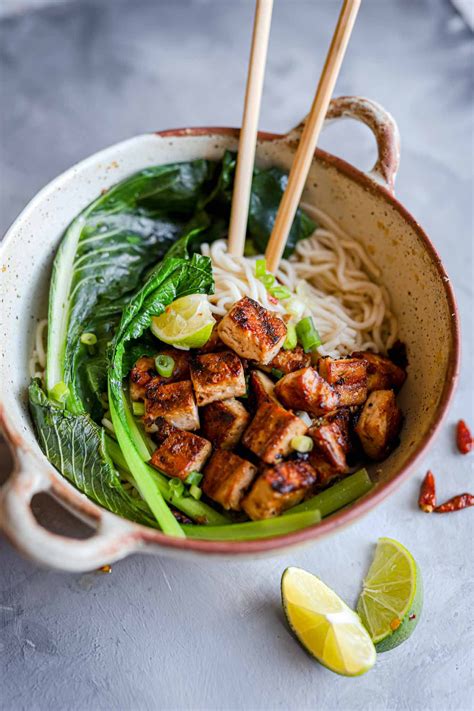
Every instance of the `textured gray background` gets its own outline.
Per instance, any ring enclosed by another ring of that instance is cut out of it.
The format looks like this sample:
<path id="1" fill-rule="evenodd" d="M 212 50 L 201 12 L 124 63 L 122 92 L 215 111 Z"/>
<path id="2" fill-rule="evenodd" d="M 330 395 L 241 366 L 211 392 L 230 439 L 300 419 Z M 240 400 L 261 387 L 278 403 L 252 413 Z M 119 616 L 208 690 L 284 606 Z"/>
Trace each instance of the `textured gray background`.
<path id="1" fill-rule="evenodd" d="M 426 516 L 415 508 L 419 482 L 428 464 L 437 472 L 441 498 L 473 487 L 472 459 L 455 454 L 452 427 L 460 415 L 474 423 L 472 400 L 473 319 L 472 314 L 472 124 L 473 114 L 472 35 L 447 0 L 365 0 L 336 92 L 368 95 L 384 104 L 397 117 L 402 137 L 402 162 L 396 192 L 433 238 L 457 290 L 464 330 L 464 367 L 458 392 L 447 423 L 426 461 L 392 498 L 354 526 L 321 543 L 277 559 L 240 563 L 188 563 L 136 556 L 113 566 L 112 574 L 66 575 L 42 570 L 22 559 L 0 539 L 0 707 L 5 710 L 34 709 L 321 709 L 349 711 L 472 709 L 473 510 L 445 517 Z M 239 125 L 253 7 L 248 1 L 89 0 L 6 17 L 0 21 L 0 234 L 41 186 L 77 160 L 110 143 L 144 131 L 183 125 Z M 393 536 L 411 548 L 423 571 L 426 589 L 423 620 L 407 645 L 381 656 L 370 674 L 353 680 L 336 677 L 310 660 L 287 633 L 279 608 L 279 578 L 286 565 L 300 565 L 315 572 L 353 604 L 377 536 Z M 286 130 L 306 114 L 339 4 L 328 0 L 276 0 L 261 125 L 266 130 Z M 345 123 L 328 131 L 321 144 L 366 168 L 374 157 L 373 141 L 365 129 Z M 3 470 L 9 465 L 3 449 Z"/>

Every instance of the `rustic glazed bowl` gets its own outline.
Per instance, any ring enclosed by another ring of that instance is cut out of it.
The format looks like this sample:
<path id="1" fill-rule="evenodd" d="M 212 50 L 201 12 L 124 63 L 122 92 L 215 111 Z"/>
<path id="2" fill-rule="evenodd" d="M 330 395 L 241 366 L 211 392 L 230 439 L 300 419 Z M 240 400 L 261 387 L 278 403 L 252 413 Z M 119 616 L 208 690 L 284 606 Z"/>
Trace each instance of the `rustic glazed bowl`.
<path id="1" fill-rule="evenodd" d="M 159 532 L 124 520 L 92 503 L 64 479 L 47 461 L 36 440 L 27 406 L 28 362 L 31 353 L 36 322 L 46 314 L 51 263 L 64 229 L 75 216 L 104 189 L 146 166 L 200 158 L 219 159 L 226 149 L 237 150 L 238 130 L 227 128 L 180 129 L 139 136 L 113 146 L 77 164 L 43 189 L 28 205 L 10 229 L 1 247 L 0 262 L 2 305 L 0 316 L 2 347 L 0 363 L 1 400 L 0 421 L 15 457 L 15 470 L 0 493 L 0 527 L 18 549 L 39 563 L 71 571 L 89 570 L 137 551 L 178 556 L 216 555 L 235 556 L 275 553 L 289 546 L 317 539 L 357 519 L 395 490 L 429 446 L 446 413 L 455 386 L 459 360 L 459 333 L 455 301 L 449 279 L 431 242 L 415 220 L 394 197 L 393 189 L 399 156 L 398 132 L 394 121 L 379 105 L 362 98 L 342 97 L 333 101 L 327 119 L 351 117 L 368 125 L 376 137 L 379 157 L 372 171 L 366 175 L 340 159 L 319 150 L 315 154 L 303 200 L 318 206 L 361 242 L 379 267 L 399 320 L 400 338 L 408 346 L 409 376 L 399 398 L 406 419 L 400 445 L 387 460 L 372 469 L 375 486 L 365 497 L 312 527 L 280 537 L 244 542 L 217 542 L 168 538 Z M 62 505 L 93 526 L 96 532 L 84 541 L 57 535 L 43 528 L 33 514 L 30 506 L 33 495 L 45 491 L 53 495 Z M 261 166 L 277 165 L 289 170 L 297 143 L 300 127 L 285 136 L 260 133 L 256 159 Z"/>

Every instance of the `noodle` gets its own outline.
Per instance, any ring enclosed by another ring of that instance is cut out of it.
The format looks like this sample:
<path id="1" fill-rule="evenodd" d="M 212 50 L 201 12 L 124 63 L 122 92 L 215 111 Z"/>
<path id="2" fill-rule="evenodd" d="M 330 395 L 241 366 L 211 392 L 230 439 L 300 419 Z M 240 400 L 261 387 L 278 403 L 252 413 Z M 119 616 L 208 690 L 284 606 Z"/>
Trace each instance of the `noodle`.
<path id="1" fill-rule="evenodd" d="M 278 281 L 304 302 L 305 310 L 303 315 L 312 315 L 323 344 L 318 349 L 319 355 L 337 357 L 359 350 L 371 349 L 383 353 L 393 345 L 397 336 L 397 322 L 390 309 L 390 301 L 386 288 L 375 282 L 380 276 L 380 271 L 367 254 L 361 245 L 344 232 L 335 222 L 319 209 L 303 204 L 303 209 L 320 224 L 311 237 L 298 243 L 294 255 L 288 260 L 282 259 L 276 274 Z M 201 247 L 202 254 L 211 257 L 215 284 L 215 294 L 209 297 L 212 311 L 218 315 L 224 315 L 233 303 L 246 295 L 260 302 L 264 307 L 282 314 L 286 313 L 285 301 L 275 302 L 263 285 L 255 276 L 255 257 L 232 257 L 227 252 L 227 241 L 219 240 L 211 245 L 205 244 Z"/>

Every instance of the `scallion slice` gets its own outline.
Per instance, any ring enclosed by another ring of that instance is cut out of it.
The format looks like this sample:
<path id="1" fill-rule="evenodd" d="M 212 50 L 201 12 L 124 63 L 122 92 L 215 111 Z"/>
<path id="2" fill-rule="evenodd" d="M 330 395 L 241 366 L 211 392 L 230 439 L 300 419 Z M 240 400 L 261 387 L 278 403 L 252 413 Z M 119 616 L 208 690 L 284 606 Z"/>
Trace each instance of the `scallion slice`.
<path id="1" fill-rule="evenodd" d="M 192 471 L 187 477 L 184 482 L 189 485 L 194 485 L 199 486 L 203 478 L 203 474 L 197 471 Z"/>
<path id="2" fill-rule="evenodd" d="M 291 441 L 291 447 L 296 451 L 300 453 L 307 453 L 312 451 L 314 444 L 312 439 L 308 436 L 294 436 Z"/>
<path id="3" fill-rule="evenodd" d="M 290 322 L 287 326 L 287 333 L 286 338 L 283 344 L 283 350 L 293 350 L 297 345 L 297 337 L 295 325 Z"/>
<path id="4" fill-rule="evenodd" d="M 289 289 L 282 285 L 277 285 L 270 288 L 269 293 L 275 298 L 282 300 L 287 299 L 291 297 L 291 293 Z"/>
<path id="5" fill-rule="evenodd" d="M 171 478 L 168 484 L 169 488 L 173 495 L 178 497 L 182 496 L 185 488 L 183 481 L 178 478 Z"/>
<path id="6" fill-rule="evenodd" d="M 277 379 L 281 379 L 284 375 L 283 371 L 280 370 L 276 368 L 272 368 L 271 373 L 272 376 Z"/>
<path id="7" fill-rule="evenodd" d="M 306 353 L 310 352 L 321 344 L 321 340 L 317 328 L 316 330 L 312 316 L 309 316 L 302 319 L 296 326 L 296 334 L 303 348 Z"/>
<path id="8" fill-rule="evenodd" d="M 170 356 L 161 354 L 155 358 L 155 363 L 156 369 L 159 375 L 163 377 L 171 377 L 173 373 L 175 367 L 175 363 L 174 359 Z"/>
<path id="9" fill-rule="evenodd" d="M 139 402 L 133 401 L 132 404 L 132 409 L 134 416 L 135 416 L 139 417 L 144 415 L 145 413 L 145 406 L 143 402 Z"/>
<path id="10" fill-rule="evenodd" d="M 263 259 L 257 259 L 255 263 L 255 274 L 256 278 L 260 279 L 262 277 L 266 275 L 266 261 L 263 257 Z"/>
<path id="11" fill-rule="evenodd" d="M 192 497 L 196 500 L 200 499 L 202 495 L 202 489 L 197 486 L 193 484 L 190 488 L 189 492 Z"/>
<path id="12" fill-rule="evenodd" d="M 275 281 L 275 276 L 269 273 L 263 275 L 260 279 L 261 282 L 265 287 L 268 290 L 274 285 Z"/>
<path id="13" fill-rule="evenodd" d="M 97 343 L 97 337 L 94 333 L 86 332 L 81 335 L 80 339 L 81 343 L 82 343 L 89 346 L 94 345 Z"/>

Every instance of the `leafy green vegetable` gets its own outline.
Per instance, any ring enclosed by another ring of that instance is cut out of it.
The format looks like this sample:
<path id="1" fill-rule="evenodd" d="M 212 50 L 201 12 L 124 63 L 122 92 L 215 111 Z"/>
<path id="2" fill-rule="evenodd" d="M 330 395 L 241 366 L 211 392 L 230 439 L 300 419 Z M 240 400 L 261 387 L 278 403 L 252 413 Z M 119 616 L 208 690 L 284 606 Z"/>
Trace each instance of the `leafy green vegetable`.
<path id="1" fill-rule="evenodd" d="M 36 379 L 29 385 L 29 400 L 31 412 L 40 444 L 50 462 L 72 483 L 81 491 L 98 504 L 115 513 L 137 522 L 156 527 L 156 521 L 142 500 L 133 498 L 125 489 L 107 453 L 104 430 L 94 423 L 87 414 L 74 415 L 56 404 L 46 396 L 41 387 L 40 381 Z"/>

